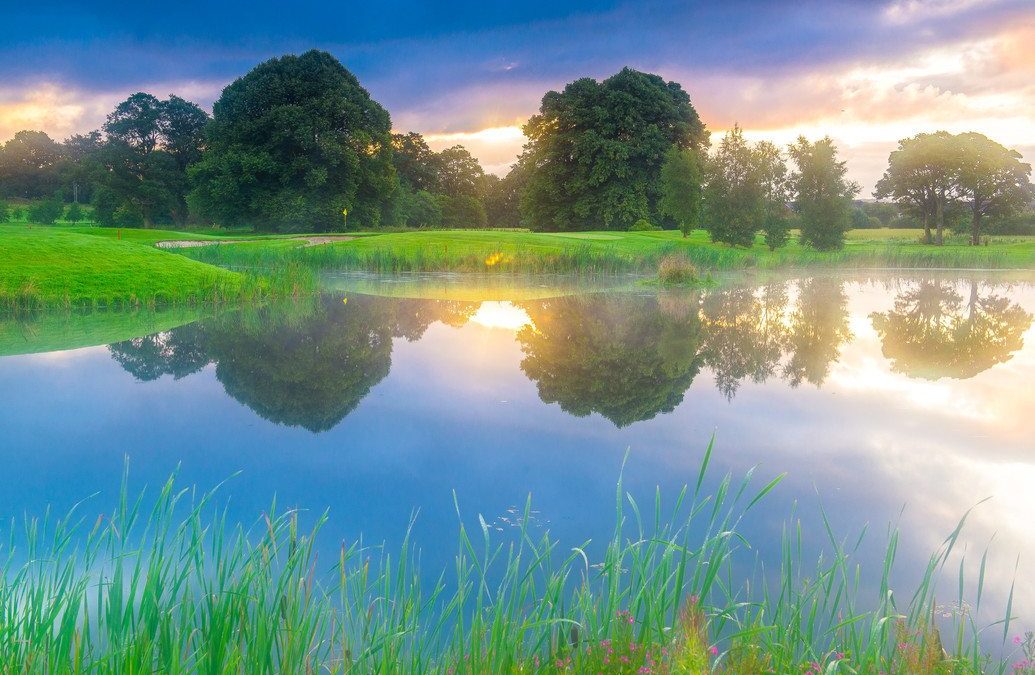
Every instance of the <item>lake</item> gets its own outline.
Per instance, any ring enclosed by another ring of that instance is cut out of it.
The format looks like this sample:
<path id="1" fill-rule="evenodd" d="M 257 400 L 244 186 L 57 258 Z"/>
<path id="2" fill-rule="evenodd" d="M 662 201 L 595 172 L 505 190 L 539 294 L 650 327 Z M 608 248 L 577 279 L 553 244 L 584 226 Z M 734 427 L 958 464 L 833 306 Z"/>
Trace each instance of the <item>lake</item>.
<path id="1" fill-rule="evenodd" d="M 740 277 L 700 290 L 655 290 L 625 279 L 588 284 L 565 278 L 528 283 L 467 282 L 458 276 L 386 279 L 357 276 L 333 277 L 321 298 L 259 309 L 179 312 L 150 317 L 70 314 L 0 321 L 0 457 L 3 463 L 0 517 L 11 518 L 52 505 L 60 511 L 100 490 L 100 500 L 116 495 L 126 461 L 133 487 L 156 486 L 178 467 L 182 482 L 208 488 L 222 480 L 233 518 L 253 522 L 272 501 L 331 513 L 322 537 L 333 552 L 341 539 L 399 543 L 412 519 L 426 570 L 447 568 L 456 549 L 457 502 L 465 520 L 482 516 L 502 538 L 530 493 L 537 525 L 570 545 L 607 537 L 613 525 L 615 488 L 625 456 L 624 487 L 649 503 L 656 488 L 673 500 L 683 484 L 694 481 L 709 439 L 715 438 L 712 487 L 727 471 L 738 477 L 756 466 L 758 485 L 783 472 L 788 476 L 741 530 L 750 545 L 744 560 L 778 561 L 781 532 L 792 518 L 802 520 L 808 552 L 818 554 L 827 544 L 819 508 L 823 506 L 837 535 L 853 539 L 870 524 L 858 561 L 877 576 L 889 522 L 903 530 L 896 581 L 908 595 L 929 556 L 975 504 L 955 556 L 968 558 L 968 581 L 973 582 L 981 554 L 992 539 L 982 611 L 997 619 L 1016 579 L 1014 604 L 1028 619 L 1035 604 L 1035 536 L 1035 276 L 1015 273 L 923 273 Z M 111 344 L 67 349 L 116 332 Z M 955 597 L 954 570 L 944 596 Z"/>

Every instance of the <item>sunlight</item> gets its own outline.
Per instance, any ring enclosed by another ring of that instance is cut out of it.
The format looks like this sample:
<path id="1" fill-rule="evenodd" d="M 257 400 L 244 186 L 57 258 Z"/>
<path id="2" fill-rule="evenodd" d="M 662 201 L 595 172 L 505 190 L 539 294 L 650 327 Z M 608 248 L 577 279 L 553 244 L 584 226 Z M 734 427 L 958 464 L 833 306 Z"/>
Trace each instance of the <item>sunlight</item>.
<path id="1" fill-rule="evenodd" d="M 497 328 L 515 331 L 527 325 L 532 325 L 532 320 L 524 309 L 509 302 L 489 301 L 482 303 L 477 311 L 471 316 L 470 321 L 489 328 Z"/>

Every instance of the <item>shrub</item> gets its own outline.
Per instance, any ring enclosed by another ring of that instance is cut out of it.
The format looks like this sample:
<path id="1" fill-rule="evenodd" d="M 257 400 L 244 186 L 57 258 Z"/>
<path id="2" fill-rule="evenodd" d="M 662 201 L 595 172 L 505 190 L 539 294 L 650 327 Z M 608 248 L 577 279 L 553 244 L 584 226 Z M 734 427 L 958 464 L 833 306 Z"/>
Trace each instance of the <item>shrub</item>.
<path id="1" fill-rule="evenodd" d="M 64 218 L 67 222 L 76 223 L 83 220 L 83 211 L 81 207 L 78 203 L 73 203 L 66 209 Z"/>
<path id="2" fill-rule="evenodd" d="M 124 204 L 115 209 L 113 215 L 113 224 L 119 227 L 132 228 L 142 227 L 144 224 L 144 219 L 140 210 L 129 204 Z"/>
<path id="3" fill-rule="evenodd" d="M 10 221 L 11 214 L 5 202 L 0 202 L 0 223 L 5 223 Z"/>
<path id="4" fill-rule="evenodd" d="M 689 259 L 682 255 L 674 254 L 670 254 L 661 259 L 658 266 L 658 282 L 664 285 L 677 285 L 693 283 L 697 281 L 698 277 L 697 271 Z"/>
<path id="5" fill-rule="evenodd" d="M 647 219 L 641 218 L 629 227 L 629 231 L 659 231 L 661 228 L 652 224 Z"/>
<path id="6" fill-rule="evenodd" d="M 32 206 L 29 211 L 29 220 L 35 223 L 47 225 L 52 225 L 63 214 L 64 210 L 63 205 L 59 199 L 53 197 L 39 202 Z"/>

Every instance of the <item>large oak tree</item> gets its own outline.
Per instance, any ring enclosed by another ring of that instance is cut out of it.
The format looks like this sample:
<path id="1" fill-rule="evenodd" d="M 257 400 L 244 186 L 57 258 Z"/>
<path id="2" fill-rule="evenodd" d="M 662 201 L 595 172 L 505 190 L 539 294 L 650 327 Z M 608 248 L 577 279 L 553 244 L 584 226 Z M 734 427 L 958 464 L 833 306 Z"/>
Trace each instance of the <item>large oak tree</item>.
<path id="1" fill-rule="evenodd" d="M 660 170 L 670 147 L 697 149 L 707 144 L 707 133 L 686 92 L 676 82 L 665 82 L 661 77 L 626 68 L 601 82 L 587 77 L 568 84 L 562 92 L 550 91 L 543 97 L 539 113 L 533 116 L 523 128 L 529 140 L 521 160 L 529 175 L 522 200 L 523 218 L 533 230 L 625 229 L 640 219 L 659 220 L 658 202 L 661 196 Z"/>
<path id="2" fill-rule="evenodd" d="M 299 56 L 291 55 L 269 60 L 228 86 L 215 104 L 204 158 L 192 168 L 192 204 L 204 215 L 226 225 L 248 224 L 264 230 L 299 231 L 326 231 L 344 228 L 343 210 L 348 210 L 348 223 L 364 227 L 379 226 L 384 204 L 397 184 L 391 160 L 391 122 L 388 112 L 371 97 L 353 74 L 328 52 L 313 50 Z"/>

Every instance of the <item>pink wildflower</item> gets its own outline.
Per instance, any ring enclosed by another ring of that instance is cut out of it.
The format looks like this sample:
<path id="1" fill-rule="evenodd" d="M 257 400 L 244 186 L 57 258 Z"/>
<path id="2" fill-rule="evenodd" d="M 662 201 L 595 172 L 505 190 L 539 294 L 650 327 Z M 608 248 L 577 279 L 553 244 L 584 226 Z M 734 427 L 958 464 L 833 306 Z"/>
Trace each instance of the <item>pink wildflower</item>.
<path id="1" fill-rule="evenodd" d="M 712 656 L 716 656 L 718 654 L 718 650 L 717 646 L 713 645 L 714 646 L 711 646 L 709 650 Z"/>

